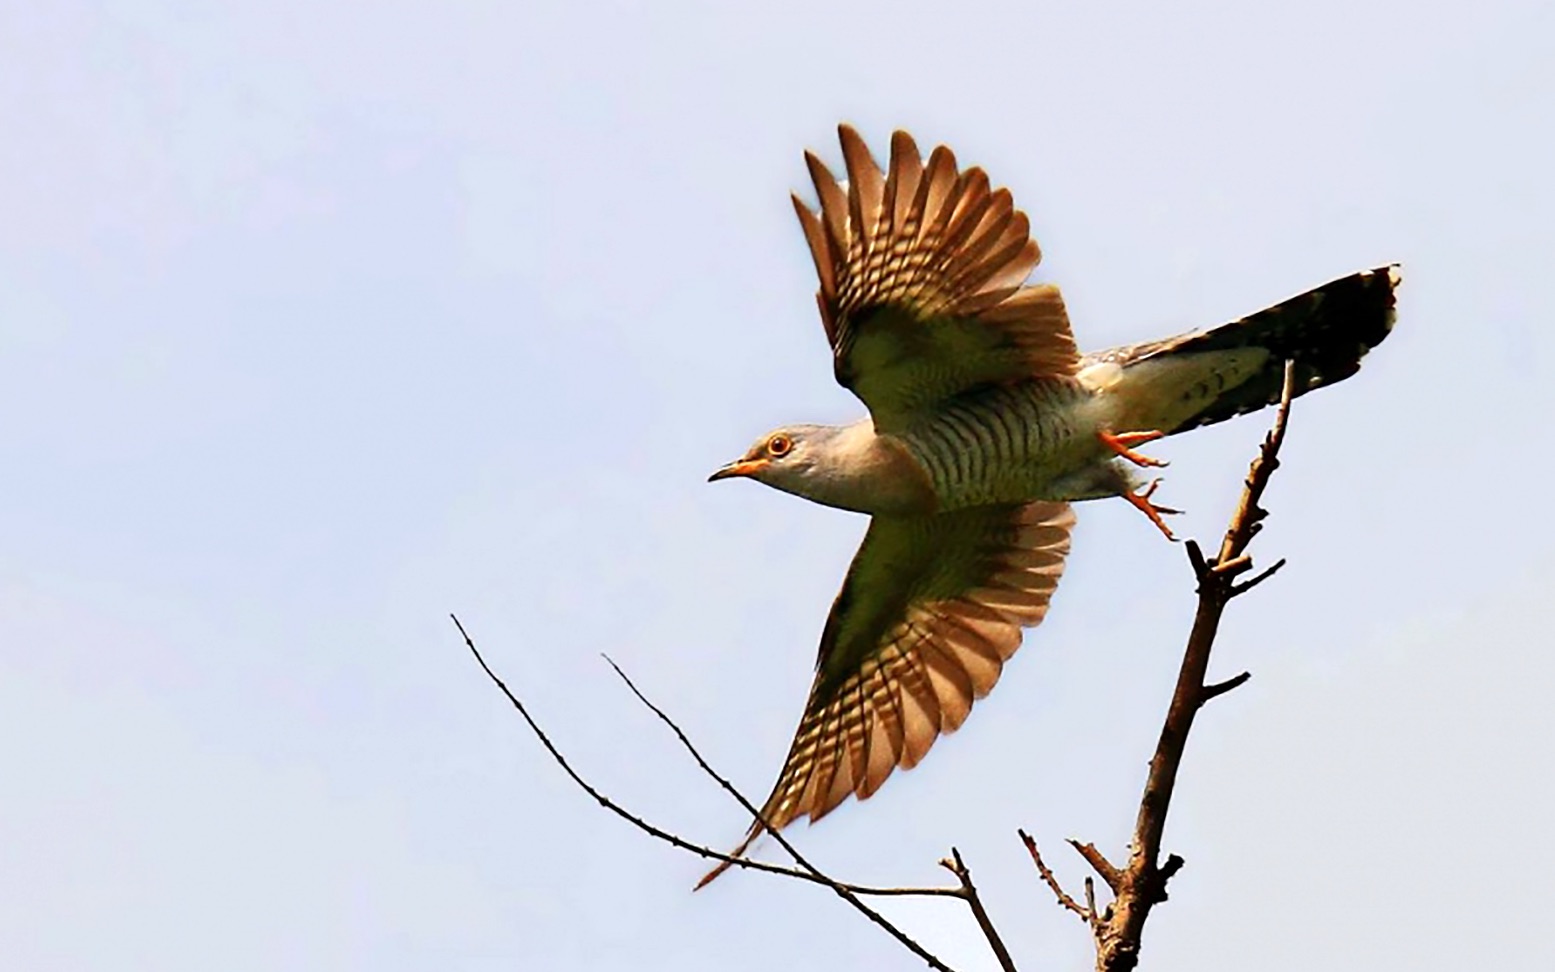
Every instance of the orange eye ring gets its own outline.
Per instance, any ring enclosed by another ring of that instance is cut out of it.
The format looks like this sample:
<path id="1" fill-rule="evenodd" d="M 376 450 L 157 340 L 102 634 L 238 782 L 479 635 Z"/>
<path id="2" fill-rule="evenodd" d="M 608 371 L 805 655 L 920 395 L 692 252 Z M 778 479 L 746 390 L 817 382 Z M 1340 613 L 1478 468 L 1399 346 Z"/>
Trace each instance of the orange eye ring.
<path id="1" fill-rule="evenodd" d="M 781 458 L 791 452 L 793 445 L 792 439 L 785 434 L 778 433 L 767 441 L 766 450 L 769 456 L 773 458 Z"/>

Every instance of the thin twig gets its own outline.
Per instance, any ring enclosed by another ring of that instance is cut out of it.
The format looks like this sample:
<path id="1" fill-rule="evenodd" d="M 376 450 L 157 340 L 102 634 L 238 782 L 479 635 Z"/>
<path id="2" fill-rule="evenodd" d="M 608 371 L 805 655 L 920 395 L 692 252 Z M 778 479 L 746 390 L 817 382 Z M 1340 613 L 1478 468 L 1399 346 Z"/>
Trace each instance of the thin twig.
<path id="1" fill-rule="evenodd" d="M 1058 904 L 1074 913 L 1088 923 L 1092 917 L 1089 911 L 1065 892 L 1052 871 L 1046 864 L 1042 858 L 1034 838 L 1020 828 L 1017 832 L 1025 845 L 1041 878 L 1054 894 Z"/>
<path id="2" fill-rule="evenodd" d="M 961 889 L 944 887 L 901 888 L 879 889 L 839 882 L 828 877 L 811 863 L 779 832 L 769 826 L 757 808 L 732 783 L 709 764 L 682 729 L 659 707 L 647 697 L 617 663 L 607 655 L 601 655 L 641 703 L 653 712 L 672 731 L 700 768 L 736 800 L 744 809 L 755 817 L 782 848 L 786 852 L 818 882 L 842 891 L 866 894 L 877 894 L 964 897 Z"/>
<path id="3" fill-rule="evenodd" d="M 1277 454 L 1283 442 L 1294 392 L 1295 378 L 1294 362 L 1287 360 L 1281 397 L 1273 425 L 1262 445 L 1259 455 L 1251 465 L 1240 503 L 1230 522 L 1217 560 L 1222 563 L 1240 556 L 1268 513 L 1257 506 L 1270 478 L 1279 465 Z"/>
<path id="4" fill-rule="evenodd" d="M 501 690 L 528 725 L 553 759 L 581 789 L 601 806 L 648 834 L 682 849 L 713 859 L 729 859 L 729 855 L 685 840 L 648 822 L 626 810 L 587 782 L 570 764 L 533 718 L 524 705 L 489 666 L 456 616 L 450 615 L 478 663 L 491 681 Z M 796 869 L 754 861 L 746 861 L 744 867 L 822 883 L 806 872 Z"/>
<path id="5" fill-rule="evenodd" d="M 490 667 L 457 617 L 450 615 L 466 644 L 487 676 L 509 700 L 551 756 L 573 781 L 600 805 L 645 833 L 678 848 L 712 859 L 727 861 L 744 868 L 778 874 L 829 887 L 938 972 L 955 972 L 951 968 L 859 899 L 858 895 L 944 895 L 962 897 L 961 889 L 868 888 L 839 882 L 814 869 L 789 868 L 735 857 L 689 841 L 653 825 L 628 811 L 593 787 L 575 770 L 545 733 L 523 704 Z M 711 769 L 704 763 L 703 767 L 711 774 Z"/>
<path id="6" fill-rule="evenodd" d="M 941 860 L 939 864 L 949 870 L 957 877 L 966 900 L 991 949 L 1005 972 L 1017 972 L 1012 957 L 995 928 L 981 900 L 970 873 L 957 849 L 952 846 L 950 858 Z"/>

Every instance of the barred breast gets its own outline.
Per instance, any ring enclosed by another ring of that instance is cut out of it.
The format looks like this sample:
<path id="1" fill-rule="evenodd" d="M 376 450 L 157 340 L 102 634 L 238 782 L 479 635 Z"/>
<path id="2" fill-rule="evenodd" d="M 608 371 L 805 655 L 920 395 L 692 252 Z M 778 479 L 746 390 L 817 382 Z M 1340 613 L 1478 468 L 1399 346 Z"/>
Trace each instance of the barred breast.
<path id="1" fill-rule="evenodd" d="M 1128 486 L 1129 478 L 1115 469 L 1095 433 L 1106 424 L 1098 398 L 1073 379 L 1040 379 L 1017 384 L 986 387 L 949 400 L 903 434 L 899 440 L 924 471 L 942 510 L 1011 502 L 1076 499 L 1115 494 Z"/>

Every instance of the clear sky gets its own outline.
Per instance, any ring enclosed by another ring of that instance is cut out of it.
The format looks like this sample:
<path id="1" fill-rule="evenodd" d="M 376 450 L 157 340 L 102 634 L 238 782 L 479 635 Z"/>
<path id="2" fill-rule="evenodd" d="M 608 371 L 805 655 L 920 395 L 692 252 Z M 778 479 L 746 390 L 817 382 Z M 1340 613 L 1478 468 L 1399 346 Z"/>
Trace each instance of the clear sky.
<path id="1" fill-rule="evenodd" d="M 1228 320 L 1358 268 L 1404 263 L 1397 330 L 1354 379 L 1299 402 L 1255 556 L 1291 566 L 1229 613 L 1211 674 L 1255 674 L 1197 725 L 1165 844 L 1189 860 L 1147 931 L 1146 969 L 1548 968 L 1555 710 L 1555 529 L 1551 519 L 1555 228 L 1555 11 L 1540 3 L 783 3 L 50 2 L 0 2 L 0 966 L 20 970 L 914 969 L 922 966 L 824 891 L 739 872 L 691 896 L 702 863 L 631 832 L 568 784 L 467 656 L 446 616 L 454 610 L 579 766 L 607 791 L 664 826 L 724 846 L 746 823 L 599 660 L 608 650 L 753 797 L 770 786 L 799 715 L 823 618 L 865 522 L 746 483 L 705 485 L 705 475 L 775 423 L 852 420 L 862 407 L 832 382 L 809 263 L 786 193 L 804 184 L 803 148 L 837 162 L 834 124 L 848 119 L 881 151 L 895 126 L 987 168 L 1029 214 L 1085 349 Z M 1086 503 L 1055 609 L 962 730 L 874 798 L 793 834 L 818 863 L 856 881 L 926 883 L 951 843 L 965 853 L 1024 969 L 1088 968 L 1088 935 L 1038 884 L 1013 830 L 1029 828 L 1074 888 L 1084 871 L 1060 840 L 1078 835 L 1120 857 L 1193 607 L 1187 561 L 1126 503 Z M 1266 416 L 1161 443 L 1181 533 L 1218 537 Z M 969 917 L 953 901 L 884 905 L 959 969 L 994 968 Z"/>

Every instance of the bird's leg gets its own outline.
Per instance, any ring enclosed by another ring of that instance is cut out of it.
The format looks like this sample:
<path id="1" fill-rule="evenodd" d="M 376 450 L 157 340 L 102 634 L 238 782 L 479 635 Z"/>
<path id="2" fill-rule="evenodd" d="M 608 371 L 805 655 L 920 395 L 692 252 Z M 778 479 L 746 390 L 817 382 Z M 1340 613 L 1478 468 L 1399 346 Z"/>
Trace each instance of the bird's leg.
<path id="1" fill-rule="evenodd" d="M 1141 467 L 1163 467 L 1169 464 L 1166 461 L 1143 455 L 1134 451 L 1131 447 L 1164 437 L 1165 433 L 1160 430 L 1154 430 L 1118 433 L 1102 430 L 1097 433 L 1099 440 L 1108 448 L 1119 456 Z"/>
<path id="2" fill-rule="evenodd" d="M 1175 541 L 1175 537 L 1162 519 L 1163 514 L 1173 515 L 1182 513 L 1182 511 L 1157 505 L 1151 502 L 1151 498 L 1162 480 L 1157 479 L 1138 492 L 1126 492 L 1122 494 L 1123 498 L 1143 512 L 1168 540 Z"/>

